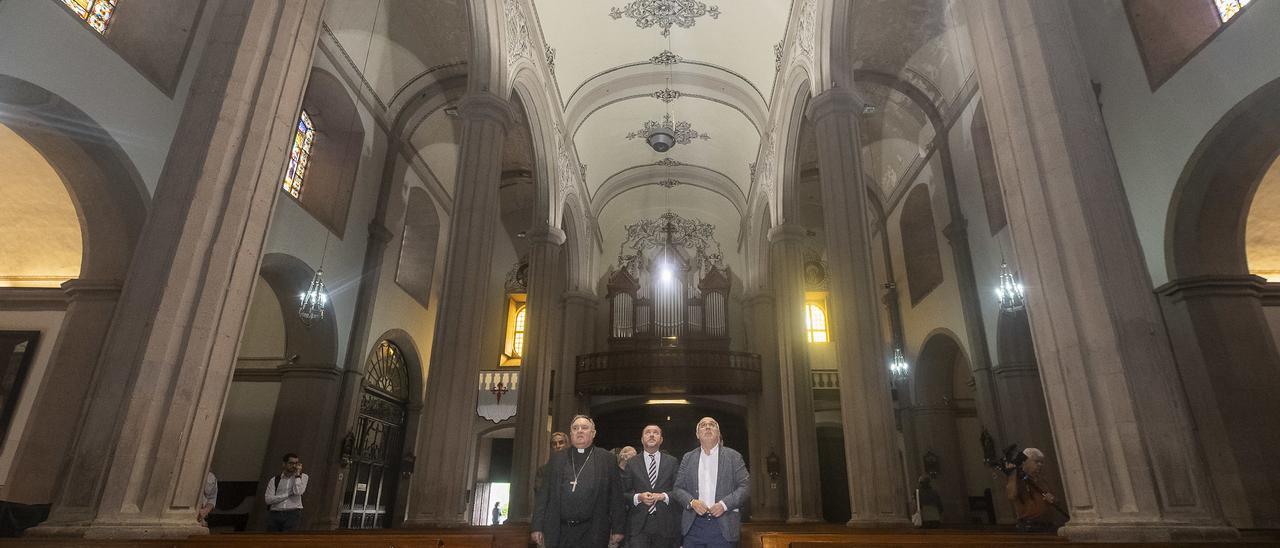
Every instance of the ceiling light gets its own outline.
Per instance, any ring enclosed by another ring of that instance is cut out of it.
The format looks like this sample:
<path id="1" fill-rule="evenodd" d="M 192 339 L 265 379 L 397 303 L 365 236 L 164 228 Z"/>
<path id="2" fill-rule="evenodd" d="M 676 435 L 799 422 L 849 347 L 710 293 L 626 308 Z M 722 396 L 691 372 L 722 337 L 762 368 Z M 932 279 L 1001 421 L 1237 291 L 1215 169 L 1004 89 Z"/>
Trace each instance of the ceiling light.
<path id="1" fill-rule="evenodd" d="M 646 405 L 688 405 L 690 402 L 686 399 L 651 399 L 646 402 Z"/>
<path id="2" fill-rule="evenodd" d="M 675 138 L 671 131 L 664 128 L 660 128 L 651 133 L 646 140 L 650 147 L 657 152 L 662 153 L 671 149 L 675 143 Z"/>

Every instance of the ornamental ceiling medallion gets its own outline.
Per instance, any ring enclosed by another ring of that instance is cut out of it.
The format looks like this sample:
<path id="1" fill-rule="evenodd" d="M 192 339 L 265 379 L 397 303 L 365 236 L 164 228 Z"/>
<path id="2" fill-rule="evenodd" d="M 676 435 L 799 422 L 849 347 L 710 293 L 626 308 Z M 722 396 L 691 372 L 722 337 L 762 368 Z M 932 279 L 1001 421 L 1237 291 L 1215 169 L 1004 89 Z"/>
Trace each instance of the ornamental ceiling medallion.
<path id="1" fill-rule="evenodd" d="M 665 157 L 660 160 L 654 163 L 653 165 L 665 167 L 675 167 L 679 166 L 684 165 L 683 162 L 667 157 Z"/>
<path id="2" fill-rule="evenodd" d="M 668 50 L 665 50 L 660 53 L 650 58 L 649 63 L 657 65 L 672 65 L 680 63 L 684 60 L 682 57 Z"/>
<path id="3" fill-rule="evenodd" d="M 708 6 L 703 2 L 696 0 L 635 0 L 628 3 L 622 8 L 612 7 L 609 14 L 615 20 L 620 19 L 624 16 L 635 19 L 636 26 L 645 29 L 655 26 L 660 27 L 663 38 L 670 36 L 670 28 L 674 25 L 681 28 L 691 28 L 696 22 L 697 18 L 708 15 L 717 20 L 721 13 L 718 6 Z"/>
<path id="4" fill-rule="evenodd" d="M 679 91 L 668 88 L 664 88 L 664 89 L 656 91 L 650 94 L 651 96 L 664 102 L 665 103 L 669 103 L 681 97 L 682 93 Z"/>
<path id="5" fill-rule="evenodd" d="M 646 139 L 657 130 L 664 129 L 672 134 L 675 144 L 690 144 L 693 139 L 710 140 L 710 135 L 692 130 L 690 122 L 684 121 L 673 122 L 670 114 L 665 114 L 662 122 L 652 120 L 644 122 L 644 126 L 639 130 L 630 132 L 626 135 L 626 139 Z"/>
<path id="6" fill-rule="evenodd" d="M 669 189 L 682 183 L 678 180 L 669 178 L 658 181 L 656 184 L 661 187 Z"/>

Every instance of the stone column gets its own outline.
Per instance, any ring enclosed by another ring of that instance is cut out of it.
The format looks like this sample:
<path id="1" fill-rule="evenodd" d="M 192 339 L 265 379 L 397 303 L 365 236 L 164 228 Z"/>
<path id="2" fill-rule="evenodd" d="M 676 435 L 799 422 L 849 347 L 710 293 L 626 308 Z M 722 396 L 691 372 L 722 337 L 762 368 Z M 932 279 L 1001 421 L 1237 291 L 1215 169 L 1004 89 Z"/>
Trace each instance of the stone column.
<path id="1" fill-rule="evenodd" d="M 557 365 L 555 406 L 552 429 L 567 432 L 572 417 L 586 410 L 577 395 L 576 386 L 576 359 L 578 355 L 592 352 L 594 343 L 592 332 L 588 329 L 594 322 L 598 299 L 593 294 L 584 291 L 570 290 L 563 294 L 563 305 L 562 348 L 560 361 Z"/>
<path id="2" fill-rule="evenodd" d="M 803 242 L 806 235 L 805 227 L 795 224 L 783 224 L 770 229 L 768 235 L 770 246 L 769 258 L 772 271 L 770 278 L 776 300 L 779 386 L 778 391 L 781 397 L 782 431 L 785 446 L 783 455 L 787 501 L 787 520 L 790 524 L 821 521 L 821 503 L 820 478 L 817 454 L 817 437 L 804 317 L 805 295 Z"/>
<path id="3" fill-rule="evenodd" d="M 458 104 L 462 127 L 456 189 L 438 316 L 427 377 L 427 394 L 424 404 L 424 427 L 416 450 L 419 471 L 413 479 L 408 526 L 465 526 L 469 520 L 471 456 L 473 452 L 472 426 L 476 412 L 478 374 L 481 362 L 492 358 L 491 341 L 485 341 L 480 327 L 492 301 L 489 274 L 499 216 L 498 186 L 501 176 L 501 156 L 506 133 L 514 119 L 508 102 L 486 92 L 472 92 Z"/>
<path id="4" fill-rule="evenodd" d="M 997 364 L 993 371 L 995 395 L 1010 412 L 1000 415 L 1004 436 L 995 438 L 1002 444 L 1018 443 L 1021 448 L 1032 447 L 1040 449 L 1046 455 L 1047 465 L 1042 473 L 1049 487 L 1061 490 L 1060 460 L 1057 456 L 1033 343 L 1030 324 L 1025 309 L 1014 311 L 1002 311 L 997 321 Z M 1012 516 L 1012 510 L 1006 510 L 1002 516 Z M 1004 492 L 993 489 L 993 494 Z M 999 500 L 1008 501 L 1002 495 Z"/>
<path id="5" fill-rule="evenodd" d="M 1184 380 L 1203 449 L 1212 464 L 1209 468 L 1225 517 L 1234 525 L 1244 528 L 1280 528 L 1280 497 L 1274 486 L 1280 486 L 1280 381 L 1280 357 L 1263 308 L 1263 296 L 1268 290 L 1265 280 L 1253 275 L 1203 275 L 1171 281 L 1158 289 L 1181 375 Z"/>
<path id="6" fill-rule="evenodd" d="M 8 492 L 8 500 L 34 504 L 48 503 L 53 499 L 65 458 L 72 446 L 89 386 L 85 379 L 91 378 L 121 292 L 121 282 L 112 280 L 73 279 L 61 284 L 68 300 L 59 335 L 49 359 L 49 365 L 39 392 L 40 396 L 28 420 L 35 428 L 27 428 L 18 447 Z"/>
<path id="7" fill-rule="evenodd" d="M 309 482 L 301 529 L 319 528 L 319 524 L 327 525 L 334 519 L 330 514 L 334 492 L 341 489 L 341 484 L 323 480 L 339 476 L 338 449 L 341 440 L 333 440 L 333 430 L 322 426 L 334 424 L 338 415 L 341 371 L 334 364 L 290 364 L 280 367 L 281 383 L 262 469 L 262 475 L 271 475 L 280 471 L 282 455 L 290 452 L 298 454 L 309 477 L 319 481 Z M 268 512 L 263 497 L 255 497 L 255 518 Z"/>
<path id="8" fill-rule="evenodd" d="M 551 376 L 561 352 L 556 343 L 560 326 L 556 312 L 559 284 L 561 247 L 567 237 L 561 229 L 549 226 L 541 226 L 529 231 L 528 325 L 527 347 L 521 367 L 520 389 L 518 393 L 516 424 L 513 453 L 512 482 L 509 516 L 513 523 L 529 522 L 533 509 L 533 482 L 538 468 L 543 464 L 549 443 L 548 419 L 550 411 Z"/>
<path id="9" fill-rule="evenodd" d="M 851 526 L 906 526 L 908 505 L 899 464 L 886 354 L 881 339 L 879 297 L 874 278 L 865 187 L 863 181 L 857 123 L 864 104 L 847 88 L 833 88 L 812 99 L 807 113 L 816 130 L 829 265 L 831 274 L 829 320 L 840 373 L 842 414 L 852 512 Z"/>
<path id="10" fill-rule="evenodd" d="M 758 292 L 748 295 L 743 302 L 743 314 L 746 321 L 747 349 L 761 356 L 761 389 L 759 393 L 748 395 L 748 427 L 752 469 L 751 479 L 752 505 L 752 521 L 784 521 L 784 509 L 785 485 L 780 469 L 778 478 L 774 479 L 768 475 L 767 458 L 772 454 L 781 461 L 785 451 L 783 427 L 776 322 L 777 318 L 772 294 Z"/>
<path id="11" fill-rule="evenodd" d="M 184 536 L 208 532 L 192 520 L 213 449 L 217 426 L 224 404 L 272 210 L 276 198 L 322 18 L 323 1 L 292 2 L 225 2 L 209 14 L 210 35 L 194 78 L 104 345 L 95 367 L 80 425 L 49 520 L 28 535 L 102 537 Z"/>
<path id="12" fill-rule="evenodd" d="M 1016 1 L 964 4 L 1016 253 L 1025 280 L 1027 306 L 1072 520 L 1060 532 L 1073 540 L 1148 541 L 1217 540 L 1237 537 L 1237 532 L 1224 524 L 1196 438 L 1186 394 L 1174 360 L 1115 161 L 1108 144 L 1069 7 L 1063 0 Z"/>

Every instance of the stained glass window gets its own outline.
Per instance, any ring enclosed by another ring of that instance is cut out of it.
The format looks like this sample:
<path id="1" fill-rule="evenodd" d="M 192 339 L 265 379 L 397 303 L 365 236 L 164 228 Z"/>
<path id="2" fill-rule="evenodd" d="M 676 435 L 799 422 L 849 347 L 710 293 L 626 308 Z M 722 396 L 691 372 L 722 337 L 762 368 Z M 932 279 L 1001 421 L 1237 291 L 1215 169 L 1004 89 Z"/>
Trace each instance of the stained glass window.
<path id="1" fill-rule="evenodd" d="M 315 129 L 310 117 L 304 109 L 299 118 L 290 152 L 288 167 L 282 185 L 283 189 L 295 198 L 300 198 L 302 192 L 305 173 L 308 164 L 315 138 Z"/>
<path id="2" fill-rule="evenodd" d="M 117 0 L 61 0 L 64 4 L 99 33 L 105 33 L 113 15 Z"/>
<path id="3" fill-rule="evenodd" d="M 805 308 L 805 321 L 806 333 L 808 342 L 824 343 L 829 341 L 825 311 L 822 306 L 816 303 L 806 303 Z"/>
<path id="4" fill-rule="evenodd" d="M 1245 6 L 1249 4 L 1251 0 L 1214 0 L 1220 17 L 1221 21 L 1225 23 L 1232 18 Z"/>
<path id="5" fill-rule="evenodd" d="M 514 322 L 514 329 L 512 343 L 512 355 L 520 358 L 523 354 L 523 346 L 526 330 L 526 320 L 527 306 L 521 306 L 517 311 Z"/>

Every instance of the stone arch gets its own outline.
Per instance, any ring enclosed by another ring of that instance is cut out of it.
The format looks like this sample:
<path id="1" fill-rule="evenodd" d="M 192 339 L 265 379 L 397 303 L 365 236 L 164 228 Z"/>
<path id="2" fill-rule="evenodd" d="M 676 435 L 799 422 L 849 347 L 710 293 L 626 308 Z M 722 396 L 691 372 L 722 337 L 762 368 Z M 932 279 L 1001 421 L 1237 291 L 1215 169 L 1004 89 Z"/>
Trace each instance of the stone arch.
<path id="1" fill-rule="evenodd" d="M 411 187 L 406 204 L 400 250 L 395 277 L 395 282 L 425 308 L 429 308 L 432 287 L 442 228 L 435 204 L 426 191 L 419 187 Z"/>
<path id="2" fill-rule="evenodd" d="M 792 105 L 783 111 L 783 115 L 774 131 L 773 155 L 778 160 L 774 171 L 764 175 L 774 181 L 773 219 L 775 226 L 791 221 L 799 221 L 800 200 L 798 195 L 799 173 L 800 133 L 805 121 L 805 114 L 812 95 L 812 83 L 807 72 L 798 66 L 788 78 L 782 105 Z"/>
<path id="3" fill-rule="evenodd" d="M 962 449 L 967 445 L 976 445 L 977 439 L 965 441 L 960 437 L 960 419 L 974 416 L 974 410 L 961 405 L 955 390 L 956 372 L 968 373 L 970 362 L 956 334 L 941 327 L 929 334 L 922 345 L 915 361 L 912 403 L 906 414 L 909 422 L 908 459 L 909 479 L 914 480 L 923 475 L 931 475 L 933 486 L 943 500 L 943 520 L 947 522 L 964 522 L 967 514 L 967 497 L 970 491 L 965 473 L 965 454 L 972 452 Z"/>
<path id="4" fill-rule="evenodd" d="M 80 220 L 84 242 L 80 278 L 121 281 L 125 277 L 139 233 L 147 215 L 149 195 L 140 175 L 127 155 L 109 133 L 73 104 L 46 89 L 15 77 L 0 74 L 0 121 L 42 154 L 66 184 Z"/>
<path id="5" fill-rule="evenodd" d="M 1280 156 L 1280 78 L 1261 86 L 1230 109 L 1200 142 L 1181 173 L 1171 201 L 1166 228 L 1165 259 L 1171 281 L 1157 288 L 1180 375 L 1183 380 L 1204 453 L 1217 456 L 1209 470 L 1229 524 L 1239 527 L 1280 527 L 1280 496 L 1261 486 L 1280 484 L 1280 465 L 1256 469 L 1255 462 L 1280 463 L 1280 424 L 1270 418 L 1280 413 L 1274 394 L 1280 391 L 1280 355 L 1264 310 L 1265 279 L 1249 274 L 1245 233 L 1250 206 L 1266 171 Z"/>
<path id="6" fill-rule="evenodd" d="M 299 203 L 320 222 L 341 238 L 345 232 L 350 203 L 364 146 L 365 128 L 353 99 L 341 81 L 323 68 L 313 67 L 302 102 L 302 109 L 308 113 L 315 127 L 318 136 L 314 143 L 310 158 L 310 165 L 303 178 L 303 185 Z"/>
<path id="7" fill-rule="evenodd" d="M 267 253 L 262 259 L 260 274 L 277 296 L 285 324 L 285 357 L 292 364 L 335 367 L 338 362 L 337 351 L 338 344 L 336 320 L 332 298 L 326 303 L 324 319 L 314 322 L 310 327 L 303 325 L 297 314 L 298 295 L 307 288 L 315 273 L 306 263 L 294 256 L 282 253 Z"/>
<path id="8" fill-rule="evenodd" d="M 919 184 L 910 190 L 904 202 L 899 220 L 901 242 L 907 281 L 912 304 L 917 304 L 943 282 L 943 272 L 936 228 L 928 184 Z"/>
<path id="9" fill-rule="evenodd" d="M 557 144 L 561 138 L 545 93 L 548 86 L 537 77 L 531 65 L 516 73 L 512 83 L 511 97 L 522 105 L 532 137 L 533 160 L 536 173 L 534 179 L 535 188 L 534 223 L 558 226 L 560 213 L 553 205 L 557 203 L 555 196 L 558 191 L 559 172 Z"/>
<path id="10" fill-rule="evenodd" d="M 594 241 L 589 230 L 590 225 L 582 213 L 577 200 L 569 200 L 564 205 L 561 227 L 566 236 L 563 253 L 566 268 L 565 272 L 569 291 L 589 291 L 591 284 L 591 242 Z"/>

